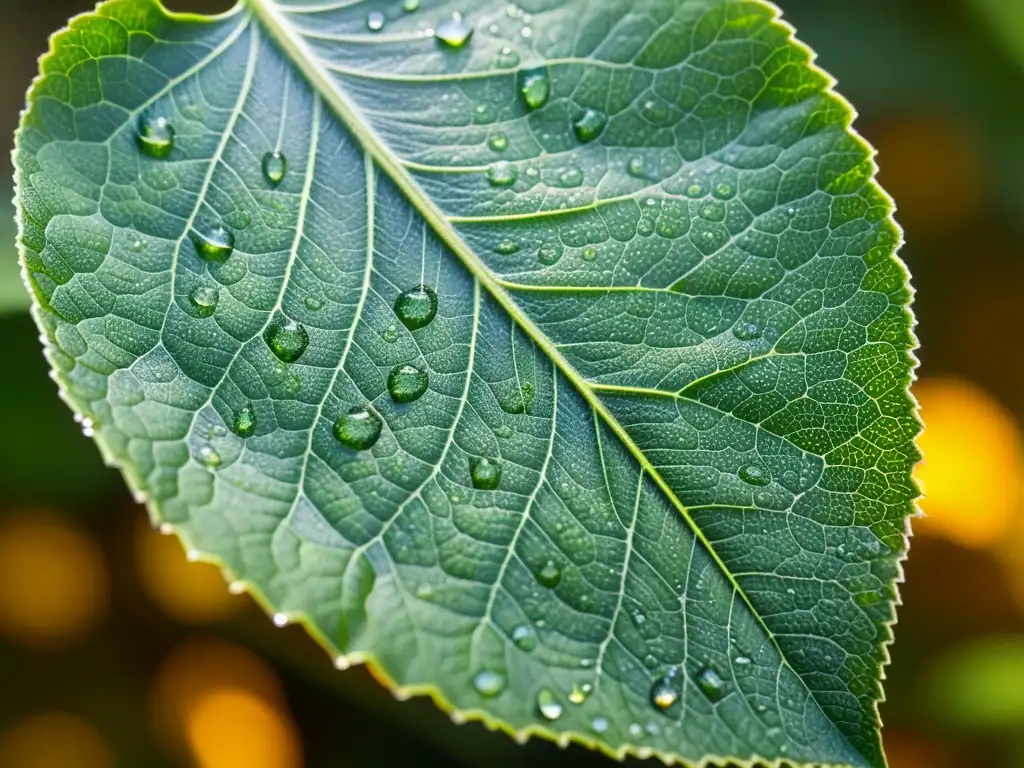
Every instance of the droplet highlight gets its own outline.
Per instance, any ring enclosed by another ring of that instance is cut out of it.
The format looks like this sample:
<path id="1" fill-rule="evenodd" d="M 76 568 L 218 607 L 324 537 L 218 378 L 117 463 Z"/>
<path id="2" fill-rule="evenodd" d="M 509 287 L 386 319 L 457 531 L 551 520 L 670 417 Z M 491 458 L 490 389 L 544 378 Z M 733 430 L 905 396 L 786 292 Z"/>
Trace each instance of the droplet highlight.
<path id="1" fill-rule="evenodd" d="M 220 454 L 210 446 L 204 445 L 199 450 L 198 457 L 201 464 L 208 469 L 216 469 L 221 466 L 222 460 Z"/>
<path id="2" fill-rule="evenodd" d="M 519 245 L 514 241 L 510 240 L 503 240 L 495 248 L 496 252 L 501 255 L 511 255 L 517 253 L 520 249 Z"/>
<path id="3" fill-rule="evenodd" d="M 161 116 L 157 117 L 145 117 L 140 120 L 137 131 L 137 138 L 140 149 L 151 158 L 163 159 L 169 156 L 174 147 L 175 137 L 175 130 L 167 118 Z"/>
<path id="4" fill-rule="evenodd" d="M 541 716 L 550 721 L 557 720 L 563 713 L 563 707 L 551 690 L 544 688 L 538 693 L 537 700 L 537 709 Z"/>
<path id="5" fill-rule="evenodd" d="M 551 85 L 549 73 L 547 67 L 539 67 L 523 70 L 519 76 L 519 87 L 522 98 L 527 107 L 531 109 L 537 109 L 545 105 L 549 101 Z"/>
<path id="6" fill-rule="evenodd" d="M 664 712 L 668 710 L 677 703 L 680 697 L 680 693 L 677 679 L 678 673 L 675 669 L 669 671 L 666 675 L 653 684 L 650 694 L 650 698 L 653 705 L 659 710 Z"/>
<path id="7" fill-rule="evenodd" d="M 249 437 L 254 433 L 256 425 L 256 415 L 254 407 L 251 403 L 247 403 L 235 415 L 232 425 L 234 432 L 239 436 L 245 438 Z"/>
<path id="8" fill-rule="evenodd" d="M 587 143 L 594 140 L 600 136 L 607 124 L 608 118 L 606 114 L 600 111 L 594 109 L 588 108 L 581 117 L 576 120 L 573 125 L 574 132 L 578 140 L 582 143 Z"/>
<path id="9" fill-rule="evenodd" d="M 226 261 L 233 253 L 235 241 L 235 237 L 232 232 L 221 225 L 217 225 L 202 232 L 193 233 L 193 242 L 197 253 L 204 261 L 218 263 Z"/>
<path id="10" fill-rule="evenodd" d="M 758 464 L 751 464 L 741 468 L 738 473 L 740 478 L 747 484 L 755 486 L 766 486 L 772 481 L 769 473 L 766 468 Z"/>
<path id="11" fill-rule="evenodd" d="M 550 589 L 554 588 L 559 584 L 562 574 L 561 569 L 556 562 L 552 560 L 548 560 L 535 575 L 540 584 Z"/>
<path id="12" fill-rule="evenodd" d="M 262 171 L 265 179 L 273 186 L 278 186 L 284 179 L 287 173 L 287 160 L 284 154 L 279 151 L 270 151 L 265 154 L 262 159 Z"/>
<path id="13" fill-rule="evenodd" d="M 570 692 L 567 696 L 568 700 L 573 704 L 578 706 L 584 703 L 589 696 L 593 689 L 592 685 L 588 683 L 583 684 L 575 684 Z"/>
<path id="14" fill-rule="evenodd" d="M 367 450 L 377 443 L 382 430 L 382 422 L 376 415 L 364 407 L 356 406 L 338 418 L 333 424 L 333 433 L 337 440 L 350 449 L 358 451 Z"/>
<path id="15" fill-rule="evenodd" d="M 733 334 L 738 340 L 745 341 L 756 340 L 762 335 L 759 326 L 753 323 L 743 322 L 733 327 Z"/>
<path id="16" fill-rule="evenodd" d="M 495 459 L 484 457 L 478 457 L 471 460 L 470 465 L 472 485 L 479 490 L 494 490 L 498 488 L 501 479 L 502 469 L 500 462 Z"/>
<path id="17" fill-rule="evenodd" d="M 437 295 L 433 289 L 424 285 L 419 285 L 401 292 L 394 303 L 394 313 L 408 330 L 417 330 L 426 326 L 434 320 L 438 307 Z"/>
<path id="18" fill-rule="evenodd" d="M 194 309 L 197 316 L 205 318 L 211 316 L 215 313 L 219 299 L 219 292 L 216 288 L 208 286 L 201 286 L 192 290 L 189 295 L 189 299 Z"/>
<path id="19" fill-rule="evenodd" d="M 438 25 L 435 31 L 435 36 L 439 43 L 449 48 L 458 49 L 464 46 L 470 39 L 474 30 L 465 22 L 460 14 L 456 13 L 450 18 Z"/>
<path id="20" fill-rule="evenodd" d="M 711 667 L 705 667 L 696 675 L 696 681 L 698 686 L 704 695 L 712 702 L 716 702 L 723 697 L 725 684 L 721 677 L 715 669 Z"/>
<path id="21" fill-rule="evenodd" d="M 379 11 L 372 11 L 368 14 L 366 23 L 369 30 L 372 31 L 377 32 L 382 30 L 385 24 L 385 17 L 383 13 Z"/>
<path id="22" fill-rule="evenodd" d="M 506 680 L 505 676 L 499 673 L 485 670 L 482 670 L 475 675 L 473 679 L 473 685 L 477 692 L 486 698 L 492 698 L 498 696 L 504 689 L 506 684 Z"/>
<path id="23" fill-rule="evenodd" d="M 496 152 L 503 152 L 508 149 L 509 143 L 508 136 L 504 133 L 494 133 L 488 140 L 488 145 L 490 149 Z"/>
<path id="24" fill-rule="evenodd" d="M 521 650 L 529 652 L 533 650 L 537 644 L 537 639 L 536 635 L 531 627 L 525 624 L 516 626 L 513 630 L 512 635 L 512 639 L 515 645 Z"/>
<path id="25" fill-rule="evenodd" d="M 302 324 L 290 319 L 280 322 L 273 322 L 264 333 L 264 339 L 273 354 L 281 361 L 285 363 L 293 363 L 300 358 L 308 346 L 309 338 L 306 328 Z"/>
<path id="26" fill-rule="evenodd" d="M 488 169 L 487 174 L 489 183 L 495 187 L 508 187 L 514 185 L 518 177 L 518 173 L 515 165 L 508 161 L 500 161 L 492 164 Z"/>
<path id="27" fill-rule="evenodd" d="M 409 403 L 418 399 L 426 392 L 429 382 L 428 374 L 413 364 L 404 364 L 395 367 L 390 373 L 387 380 L 387 387 L 390 395 L 396 403 Z"/>

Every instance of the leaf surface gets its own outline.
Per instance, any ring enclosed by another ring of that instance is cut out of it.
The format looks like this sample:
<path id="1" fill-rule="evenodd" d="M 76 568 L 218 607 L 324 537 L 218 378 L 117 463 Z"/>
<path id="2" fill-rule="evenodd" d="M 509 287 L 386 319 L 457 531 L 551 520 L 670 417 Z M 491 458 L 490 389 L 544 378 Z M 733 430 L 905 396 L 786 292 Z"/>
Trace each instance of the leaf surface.
<path id="1" fill-rule="evenodd" d="M 535 0 L 521 8 L 491 1 L 463 5 L 253 0 L 218 18 L 170 15 L 151 0 L 113 0 L 58 34 L 30 96 L 16 151 L 23 261 L 49 357 L 65 395 L 159 522 L 259 596 L 278 621 L 301 620 L 344 666 L 367 661 L 402 694 L 428 693 L 459 718 L 483 719 L 493 727 L 692 763 L 719 760 L 882 766 L 877 705 L 914 487 L 910 478 L 918 425 L 907 389 L 914 361 L 907 275 L 894 253 L 900 238 L 868 148 L 850 129 L 851 113 L 769 5 L 742 0 Z"/>

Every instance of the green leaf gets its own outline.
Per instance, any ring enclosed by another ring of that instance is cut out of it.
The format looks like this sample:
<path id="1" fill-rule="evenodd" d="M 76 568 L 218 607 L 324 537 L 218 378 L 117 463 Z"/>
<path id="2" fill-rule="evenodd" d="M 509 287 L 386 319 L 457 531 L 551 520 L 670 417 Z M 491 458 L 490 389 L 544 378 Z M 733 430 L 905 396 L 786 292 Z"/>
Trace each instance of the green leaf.
<path id="1" fill-rule="evenodd" d="M 684 760 L 882 766 L 877 704 L 915 488 L 910 477 L 919 425 L 907 390 L 914 362 L 907 274 L 894 253 L 901 238 L 866 144 L 848 128 L 853 114 L 767 3 L 739 0 L 534 0 L 523 9 L 500 2 L 445 4 L 250 1 L 218 18 L 170 15 L 151 0 L 114 0 L 57 35 L 32 92 L 16 149 L 23 256 L 48 357 L 71 405 L 90 419 L 100 447 L 163 524 L 254 592 L 280 622 L 301 620 L 342 666 L 365 661 L 402 696 L 428 693 L 455 718 L 625 753 Z"/>

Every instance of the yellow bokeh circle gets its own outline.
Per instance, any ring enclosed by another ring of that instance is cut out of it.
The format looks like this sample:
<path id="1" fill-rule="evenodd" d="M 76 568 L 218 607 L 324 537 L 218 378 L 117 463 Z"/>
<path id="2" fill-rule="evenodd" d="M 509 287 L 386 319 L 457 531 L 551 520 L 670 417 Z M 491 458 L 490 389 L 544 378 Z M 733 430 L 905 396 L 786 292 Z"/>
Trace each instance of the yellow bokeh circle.
<path id="1" fill-rule="evenodd" d="M 111 749 L 92 725 L 77 716 L 61 712 L 48 712 L 35 715 L 19 722 L 0 733 L 0 766 L 15 768 L 115 768 L 115 759 Z"/>
<path id="2" fill-rule="evenodd" d="M 199 768 L 300 768 L 302 762 L 300 745 L 295 729 L 289 721 L 265 700 L 250 691 L 231 688 L 214 689 L 202 696 L 188 712 L 186 727 L 188 742 Z"/>

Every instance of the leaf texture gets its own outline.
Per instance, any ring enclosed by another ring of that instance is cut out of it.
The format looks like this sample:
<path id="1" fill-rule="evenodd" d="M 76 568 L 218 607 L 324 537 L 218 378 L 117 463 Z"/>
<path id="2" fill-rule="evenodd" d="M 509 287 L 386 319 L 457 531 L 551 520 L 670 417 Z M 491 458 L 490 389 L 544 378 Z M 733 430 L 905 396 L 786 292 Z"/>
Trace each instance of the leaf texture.
<path id="1" fill-rule="evenodd" d="M 279 622 L 302 621 L 342 666 L 366 661 L 402 695 L 428 693 L 458 718 L 480 719 L 514 733 L 580 741 L 608 752 L 704 762 L 883 766 L 876 707 L 915 489 L 910 476 L 919 426 L 908 390 L 914 362 L 910 292 L 890 200 L 875 183 L 871 150 L 850 128 L 852 113 L 770 5 L 746 0 L 535 0 L 520 7 L 494 3 L 251 0 L 219 18 L 171 15 L 152 0 L 112 0 L 57 34 L 32 91 L 15 152 L 24 272 L 61 391 L 159 523 L 257 595 Z"/>

